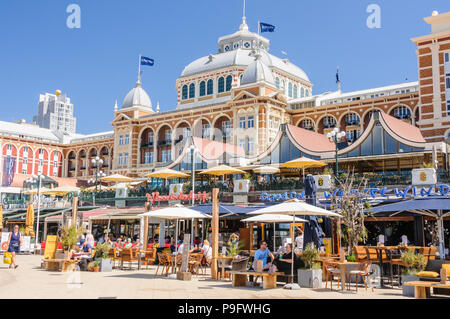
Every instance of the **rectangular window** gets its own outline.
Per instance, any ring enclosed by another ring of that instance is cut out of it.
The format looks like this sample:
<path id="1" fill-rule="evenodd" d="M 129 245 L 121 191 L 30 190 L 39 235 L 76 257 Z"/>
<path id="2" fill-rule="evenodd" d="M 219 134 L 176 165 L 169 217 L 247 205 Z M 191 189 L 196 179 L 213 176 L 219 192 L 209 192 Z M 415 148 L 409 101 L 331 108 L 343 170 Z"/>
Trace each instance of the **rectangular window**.
<path id="1" fill-rule="evenodd" d="M 123 164 L 123 155 L 121 152 L 119 155 L 118 164 L 121 165 Z"/>
<path id="2" fill-rule="evenodd" d="M 123 136 L 121 136 L 123 135 L 119 136 L 119 145 L 123 145 Z"/>
<path id="3" fill-rule="evenodd" d="M 254 140 L 253 138 L 249 138 L 248 141 L 248 153 L 253 153 L 254 151 Z"/>
<path id="4" fill-rule="evenodd" d="M 191 135 L 191 129 L 189 127 L 185 127 L 184 129 L 183 127 L 183 138 L 190 137 Z"/>
<path id="5" fill-rule="evenodd" d="M 129 134 L 127 134 L 125 135 L 124 144 L 127 145 L 129 144 Z"/>
<path id="6" fill-rule="evenodd" d="M 145 164 L 149 164 L 153 163 L 153 152 L 147 152 L 145 153 L 144 162 Z"/>
<path id="7" fill-rule="evenodd" d="M 222 131 L 223 137 L 227 138 L 231 136 L 231 123 L 230 121 L 226 121 L 222 123 Z"/>
<path id="8" fill-rule="evenodd" d="M 450 100 L 447 100 L 447 116 L 450 116 Z"/>
<path id="9" fill-rule="evenodd" d="M 22 170 L 22 174 L 24 175 L 28 174 L 27 166 L 25 165 L 23 165 Z"/>
<path id="10" fill-rule="evenodd" d="M 245 139 L 240 139 L 239 142 L 239 147 L 242 147 L 240 148 L 245 149 Z"/>
<path id="11" fill-rule="evenodd" d="M 161 154 L 161 162 L 169 162 L 171 159 L 171 150 L 163 150 Z"/>
<path id="12" fill-rule="evenodd" d="M 148 142 L 149 146 L 152 146 L 154 142 L 154 134 L 152 131 L 150 134 L 149 132 L 148 138 Z"/>
<path id="13" fill-rule="evenodd" d="M 171 142 L 171 132 L 170 130 L 166 130 L 165 133 L 165 141 L 167 142 Z"/>
<path id="14" fill-rule="evenodd" d="M 241 129 L 245 129 L 246 125 L 245 124 L 245 117 L 240 117 L 239 122 L 239 128 Z"/>
<path id="15" fill-rule="evenodd" d="M 248 116 L 247 127 L 250 128 L 254 128 L 254 116 Z"/>
<path id="16" fill-rule="evenodd" d="M 207 140 L 210 136 L 210 128 L 209 124 L 203 124 L 202 127 L 202 138 L 207 138 Z"/>
<path id="17" fill-rule="evenodd" d="M 124 156 L 124 163 L 125 165 L 128 164 L 128 153 L 125 153 Z"/>
<path id="18" fill-rule="evenodd" d="M 28 164 L 28 159 L 29 158 L 25 157 L 23 159 L 23 166 L 27 166 Z"/>
<path id="19" fill-rule="evenodd" d="M 447 51 L 444 55 L 444 59 L 445 63 L 449 63 L 450 61 L 450 53 L 448 52 Z"/>
<path id="20" fill-rule="evenodd" d="M 446 81 L 446 89 L 450 89 L 450 74 L 447 74 Z"/>

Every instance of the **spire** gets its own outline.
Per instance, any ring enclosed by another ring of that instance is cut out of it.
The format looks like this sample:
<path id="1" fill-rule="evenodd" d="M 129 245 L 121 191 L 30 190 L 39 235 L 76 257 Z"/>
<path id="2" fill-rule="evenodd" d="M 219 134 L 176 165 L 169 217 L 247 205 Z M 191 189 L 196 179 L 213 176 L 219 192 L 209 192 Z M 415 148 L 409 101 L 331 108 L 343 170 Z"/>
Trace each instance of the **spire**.
<path id="1" fill-rule="evenodd" d="M 159 113 L 160 111 L 160 105 L 158 100 L 157 105 L 156 112 Z"/>
<path id="2" fill-rule="evenodd" d="M 242 31 L 244 30 L 247 31 L 249 30 L 248 26 L 246 22 L 246 0 L 243 0 L 243 9 L 242 24 L 241 24 L 239 29 Z"/>
<path id="3" fill-rule="evenodd" d="M 115 102 L 114 111 L 117 112 L 118 110 L 118 104 L 116 99 Z"/>

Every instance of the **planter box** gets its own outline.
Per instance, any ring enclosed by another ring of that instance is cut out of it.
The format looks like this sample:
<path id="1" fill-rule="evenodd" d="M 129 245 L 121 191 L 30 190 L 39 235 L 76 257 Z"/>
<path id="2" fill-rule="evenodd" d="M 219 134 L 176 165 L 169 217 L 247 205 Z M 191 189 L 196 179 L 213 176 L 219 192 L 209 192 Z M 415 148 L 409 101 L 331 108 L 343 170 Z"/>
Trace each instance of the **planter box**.
<path id="1" fill-rule="evenodd" d="M 414 288 L 416 287 L 410 286 L 404 286 L 403 283 L 410 281 L 418 281 L 419 279 L 419 277 L 411 275 L 401 275 L 402 287 L 403 292 L 403 296 L 412 297 L 414 297 Z"/>
<path id="2" fill-rule="evenodd" d="M 114 260 L 110 258 L 106 258 L 104 259 L 95 259 L 99 261 L 100 261 L 100 272 L 112 272 L 113 261 Z"/>
<path id="3" fill-rule="evenodd" d="M 322 269 L 310 269 L 306 270 L 302 269 L 298 269 L 298 283 L 300 287 L 311 288 L 322 288 Z"/>

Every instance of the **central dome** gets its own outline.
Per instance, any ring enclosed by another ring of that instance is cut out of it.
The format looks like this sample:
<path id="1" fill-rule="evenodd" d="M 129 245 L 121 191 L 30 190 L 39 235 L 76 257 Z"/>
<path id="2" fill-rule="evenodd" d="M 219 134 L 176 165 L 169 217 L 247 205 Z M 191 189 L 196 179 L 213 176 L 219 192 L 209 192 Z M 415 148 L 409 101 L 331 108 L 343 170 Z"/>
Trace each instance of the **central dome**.
<path id="1" fill-rule="evenodd" d="M 264 81 L 275 86 L 275 82 L 273 77 L 272 72 L 269 68 L 261 59 L 261 55 L 255 55 L 255 61 L 251 64 L 248 67 L 242 75 L 241 86 L 249 84 L 252 84 Z"/>
<path id="2" fill-rule="evenodd" d="M 143 88 L 139 80 L 136 84 L 135 88 L 132 89 L 126 96 L 122 104 L 122 109 L 136 106 L 149 108 L 152 109 L 152 105 L 151 100 L 149 96 Z"/>

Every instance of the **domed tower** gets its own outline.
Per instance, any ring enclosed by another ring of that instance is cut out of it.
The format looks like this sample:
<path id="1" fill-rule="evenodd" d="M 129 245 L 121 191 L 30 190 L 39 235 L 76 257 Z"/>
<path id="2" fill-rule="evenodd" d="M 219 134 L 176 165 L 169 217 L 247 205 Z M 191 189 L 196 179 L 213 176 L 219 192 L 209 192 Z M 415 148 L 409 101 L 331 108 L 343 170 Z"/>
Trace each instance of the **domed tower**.
<path id="1" fill-rule="evenodd" d="M 134 88 L 128 92 L 124 99 L 121 107 L 121 111 L 139 111 L 137 117 L 143 113 L 139 112 L 150 113 L 154 113 L 152 106 L 151 99 L 147 93 L 142 87 L 141 77 L 139 76 Z"/>

